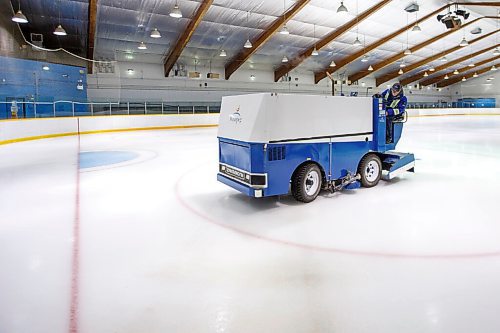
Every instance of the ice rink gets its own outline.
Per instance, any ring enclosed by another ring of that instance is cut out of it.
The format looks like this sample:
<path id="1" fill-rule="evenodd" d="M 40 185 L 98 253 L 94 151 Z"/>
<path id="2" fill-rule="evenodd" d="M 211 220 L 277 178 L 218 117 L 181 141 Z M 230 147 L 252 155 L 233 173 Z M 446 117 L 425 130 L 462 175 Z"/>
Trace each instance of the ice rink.
<path id="1" fill-rule="evenodd" d="M 216 181 L 218 154 L 216 128 L 114 133 L 40 140 L 0 146 L 0 333 L 67 333 L 263 332 L 408 333 L 496 333 L 500 331 L 500 198 L 500 116 L 450 116 L 409 119 L 397 150 L 416 154 L 416 171 L 375 187 L 332 194 L 324 192 L 312 204 L 299 204 L 290 196 L 256 199 L 246 197 Z"/>

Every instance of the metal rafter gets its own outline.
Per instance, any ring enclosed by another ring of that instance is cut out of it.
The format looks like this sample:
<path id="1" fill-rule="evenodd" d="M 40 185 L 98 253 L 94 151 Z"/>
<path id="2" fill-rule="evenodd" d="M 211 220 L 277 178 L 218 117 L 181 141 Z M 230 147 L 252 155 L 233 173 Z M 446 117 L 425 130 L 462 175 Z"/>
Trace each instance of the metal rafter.
<path id="1" fill-rule="evenodd" d="M 430 79 L 428 79 L 418 82 L 422 86 L 427 86 L 441 81 L 445 79 L 446 74 L 449 78 L 451 78 L 455 75 L 460 75 L 463 73 L 467 72 L 472 69 L 471 67 L 467 66 L 461 68 L 457 69 L 459 73 L 460 74 L 453 74 L 453 72 L 449 72 Z M 475 64 L 475 67 L 478 67 L 494 61 L 498 59 L 500 59 L 500 56 L 496 56 L 479 62 Z"/>
<path id="2" fill-rule="evenodd" d="M 359 81 L 358 80 L 374 72 L 384 68 L 401 59 L 405 57 L 404 51 L 402 51 L 394 55 L 375 64 L 372 64 L 373 71 L 363 70 L 353 74 L 348 77 L 351 82 Z M 410 48 L 410 51 L 413 53 L 435 42 L 448 36 L 449 35 L 466 28 L 468 26 L 475 23 L 480 20 L 487 17 L 481 17 L 473 20 L 461 26 L 454 29 L 450 29 L 443 33 L 427 40 Z M 488 17 L 491 18 L 497 18 L 495 17 Z"/>
<path id="3" fill-rule="evenodd" d="M 285 24 L 294 16 L 304 8 L 311 0 L 300 0 L 295 3 L 290 9 L 281 16 L 280 16 L 265 30 L 257 37 L 251 40 L 253 47 L 249 49 L 242 49 L 225 67 L 225 77 L 227 81 L 233 73 L 238 69 L 264 44 Z"/>
<path id="4" fill-rule="evenodd" d="M 456 59 L 445 63 L 436 67 L 435 69 L 435 73 L 436 73 L 443 70 L 447 68 L 468 60 L 469 59 L 494 49 L 494 48 L 498 46 L 499 45 L 494 45 L 485 49 L 477 51 L 473 53 Z M 406 85 L 422 78 L 424 73 L 425 73 L 425 69 L 412 76 L 404 79 L 400 80 L 401 85 Z"/>
<path id="5" fill-rule="evenodd" d="M 170 72 L 180 56 L 182 52 L 190 40 L 194 32 L 201 22 L 204 16 L 212 4 L 214 0 L 203 0 L 196 12 L 184 31 L 181 35 L 172 49 L 169 55 L 164 62 L 164 71 L 165 77 L 168 77 Z"/>
<path id="6" fill-rule="evenodd" d="M 484 74 L 490 72 L 493 65 L 492 65 L 479 70 L 470 73 L 462 76 L 458 76 L 454 78 L 448 80 L 444 80 L 438 83 L 436 87 L 441 88 L 457 83 L 461 81 L 464 76 L 467 80 L 473 77 L 474 73 L 475 73 L 479 76 Z M 500 66 L 500 62 L 498 62 L 494 64 L 496 66 Z"/>
<path id="7" fill-rule="evenodd" d="M 87 59 L 94 60 L 94 49 L 95 43 L 96 27 L 97 5 L 98 0 L 89 0 L 88 11 L 88 22 L 87 45 Z M 93 62 L 89 61 L 87 64 L 87 68 L 88 74 L 93 74 Z"/>
<path id="8" fill-rule="evenodd" d="M 404 68 L 402 68 L 403 72 L 407 73 L 412 71 L 429 63 L 439 59 L 456 51 L 464 48 L 458 45 L 454 47 L 443 51 L 436 54 L 432 56 L 421 60 L 415 63 L 408 65 Z M 376 78 L 376 86 L 379 86 L 384 83 L 393 79 L 400 76 L 399 70 L 395 70 L 395 71 L 388 73 Z M 469 41 L 469 45 L 473 44 L 479 41 L 497 33 L 500 32 L 500 29 L 489 33 L 485 35 Z"/>
<path id="9" fill-rule="evenodd" d="M 305 60 L 310 57 L 315 48 L 318 50 L 320 50 L 361 22 L 391 2 L 393 0 L 382 0 L 375 5 L 368 9 L 362 13 L 357 17 L 346 23 L 337 29 L 332 32 L 322 39 L 292 59 L 286 64 L 282 65 L 276 70 L 274 74 L 275 78 L 274 77 L 275 83 L 283 76 L 301 64 Z"/>
<path id="10" fill-rule="evenodd" d="M 500 2 L 495 1 L 493 2 L 456 2 L 445 5 L 430 13 L 426 15 L 414 22 L 402 28 L 391 34 L 386 36 L 378 41 L 351 55 L 347 56 L 340 60 L 336 61 L 337 66 L 333 68 L 329 67 L 325 68 L 323 71 L 315 73 L 315 82 L 317 83 L 323 79 L 327 76 L 327 72 L 331 74 L 337 71 L 343 67 L 351 63 L 360 57 L 396 37 L 407 30 L 411 28 L 415 25 L 420 23 L 432 17 L 448 7 L 456 5 L 473 6 L 498 7 L 500 6 Z"/>

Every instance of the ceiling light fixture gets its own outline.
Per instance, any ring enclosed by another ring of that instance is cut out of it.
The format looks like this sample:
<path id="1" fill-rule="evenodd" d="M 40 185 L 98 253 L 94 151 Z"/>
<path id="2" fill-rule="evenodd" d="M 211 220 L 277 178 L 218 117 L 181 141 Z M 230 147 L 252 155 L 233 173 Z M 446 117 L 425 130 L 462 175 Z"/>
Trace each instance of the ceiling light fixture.
<path id="1" fill-rule="evenodd" d="M 219 55 L 221 57 L 226 57 L 227 55 L 226 51 L 222 49 Z"/>
<path id="2" fill-rule="evenodd" d="M 401 61 L 400 68 L 402 68 L 406 67 L 406 65 L 403 61 L 402 63 Z"/>
<path id="3" fill-rule="evenodd" d="M 368 71 L 373 71 L 374 69 L 371 64 L 368 68 Z"/>
<path id="4" fill-rule="evenodd" d="M 500 49 L 497 47 L 496 47 L 493 53 L 494 56 L 496 56 L 500 55 Z"/>
<path id="5" fill-rule="evenodd" d="M 412 51 L 408 48 L 404 51 L 404 55 L 411 55 L 412 53 Z"/>
<path id="6" fill-rule="evenodd" d="M 253 46 L 250 40 L 250 37 L 248 33 L 247 39 L 244 45 L 244 48 L 249 49 L 251 49 Z M 247 27 L 249 27 L 249 18 L 250 12 L 247 12 Z"/>
<path id="7" fill-rule="evenodd" d="M 28 21 L 26 17 L 22 12 L 20 9 L 16 12 L 16 14 L 12 17 L 12 21 L 23 24 L 28 23 Z"/>
<path id="8" fill-rule="evenodd" d="M 367 55 L 364 55 L 361 60 L 361 62 L 368 62 L 368 60 L 369 60 Z"/>
<path id="9" fill-rule="evenodd" d="M 448 80 L 449 78 L 450 77 L 446 74 L 444 77 L 445 80 Z"/>
<path id="10" fill-rule="evenodd" d="M 465 47 L 469 45 L 469 44 L 465 37 L 464 36 L 462 40 L 459 44 L 460 47 Z"/>
<path id="11" fill-rule="evenodd" d="M 287 27 L 286 22 L 286 5 L 285 0 L 283 2 L 284 6 L 283 15 L 283 18 L 284 24 L 280 32 L 280 34 L 285 35 L 289 35 L 290 33 Z"/>
<path id="12" fill-rule="evenodd" d="M 434 67 L 430 67 L 429 70 L 430 72 L 434 72 L 435 70 L 435 68 Z"/>
<path id="13" fill-rule="evenodd" d="M 478 77 L 478 74 L 475 72 L 473 75 L 474 78 Z"/>
<path id="14" fill-rule="evenodd" d="M 330 67 L 336 67 L 336 62 L 335 64 L 334 60 L 332 60 L 329 66 Z"/>
<path id="15" fill-rule="evenodd" d="M 470 67 L 475 67 L 475 64 L 473 63 L 471 63 L 467 66 Z"/>
<path id="16" fill-rule="evenodd" d="M 151 31 L 150 37 L 153 38 L 161 38 L 161 35 L 157 28 L 153 28 L 155 29 Z"/>
<path id="17" fill-rule="evenodd" d="M 178 5 L 177 0 L 176 1 L 176 2 L 173 9 L 172 10 L 169 14 L 171 17 L 176 18 L 182 18 L 183 16 L 181 11 Z"/>
<path id="18" fill-rule="evenodd" d="M 495 65 L 493 65 L 491 69 L 491 71 L 497 71 L 497 69 Z"/>
<path id="19" fill-rule="evenodd" d="M 59 36 L 66 36 L 67 34 L 64 28 L 59 24 L 54 31 L 53 34 Z"/>
<path id="20" fill-rule="evenodd" d="M 144 42 L 140 42 L 139 47 L 138 45 L 138 49 L 142 50 L 146 50 L 147 48 L 146 44 Z"/>
<path id="21" fill-rule="evenodd" d="M 440 60 L 442 62 L 446 62 L 449 60 L 445 57 L 447 56 L 443 56 Z"/>
<path id="22" fill-rule="evenodd" d="M 418 26 L 418 22 L 412 29 L 411 31 L 414 32 L 421 32 L 421 29 L 419 25 Z"/>
<path id="23" fill-rule="evenodd" d="M 311 56 L 317 56 L 319 55 L 316 45 L 316 44 L 315 42 L 314 48 L 311 54 Z M 316 43 L 315 32 L 315 23 L 313 26 L 313 37 Z"/>
<path id="24" fill-rule="evenodd" d="M 347 7 L 345 5 L 344 7 L 343 1 L 341 1 L 341 5 L 338 7 L 337 12 L 338 13 L 347 13 L 348 11 Z"/>
<path id="25" fill-rule="evenodd" d="M 362 46 L 362 44 L 360 40 L 359 41 L 359 37 L 356 37 L 356 38 L 353 44 L 355 46 Z"/>
<path id="26" fill-rule="evenodd" d="M 404 73 L 403 69 L 400 68 L 398 72 L 399 75 L 405 74 Z"/>
<path id="27" fill-rule="evenodd" d="M 42 69 L 46 71 L 50 70 L 50 67 L 47 65 L 43 65 Z"/>
<path id="28" fill-rule="evenodd" d="M 456 69 L 453 73 L 454 75 L 458 75 L 459 73 L 460 72 Z"/>
<path id="29" fill-rule="evenodd" d="M 430 75 L 426 72 L 428 71 L 424 72 L 424 73 L 423 77 L 427 77 Z"/>
<path id="30" fill-rule="evenodd" d="M 463 83 L 464 82 L 467 80 L 464 76 L 462 79 Z"/>
<path id="31" fill-rule="evenodd" d="M 285 55 L 282 59 L 282 63 L 287 63 L 289 61 L 287 57 Z"/>

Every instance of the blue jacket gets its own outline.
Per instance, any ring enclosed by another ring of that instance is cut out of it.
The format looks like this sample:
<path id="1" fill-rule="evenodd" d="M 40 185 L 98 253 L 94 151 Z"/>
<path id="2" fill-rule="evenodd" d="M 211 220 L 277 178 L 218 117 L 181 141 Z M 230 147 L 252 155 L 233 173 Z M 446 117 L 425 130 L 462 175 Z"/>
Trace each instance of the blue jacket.
<path id="1" fill-rule="evenodd" d="M 407 103 L 407 99 L 404 95 L 402 90 L 397 96 L 392 96 L 391 89 L 387 89 L 381 94 L 384 99 L 386 106 L 386 111 L 389 116 L 395 116 L 404 113 L 406 109 Z"/>

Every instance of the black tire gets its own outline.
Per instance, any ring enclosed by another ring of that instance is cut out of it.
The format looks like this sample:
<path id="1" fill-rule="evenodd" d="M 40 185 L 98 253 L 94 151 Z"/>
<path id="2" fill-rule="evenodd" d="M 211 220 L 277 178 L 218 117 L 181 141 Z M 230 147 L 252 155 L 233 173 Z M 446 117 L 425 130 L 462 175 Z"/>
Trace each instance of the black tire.
<path id="1" fill-rule="evenodd" d="M 380 159 L 377 155 L 373 154 L 366 154 L 361 161 L 358 168 L 358 172 L 361 176 L 361 182 L 362 186 L 368 188 L 373 187 L 377 185 L 381 178 L 382 172 L 382 163 Z"/>
<path id="2" fill-rule="evenodd" d="M 322 187 L 322 174 L 320 168 L 316 164 L 311 163 L 300 166 L 295 172 L 292 178 L 292 182 L 291 187 L 293 196 L 296 200 L 301 202 L 308 203 L 316 199 Z M 318 183 L 316 185 L 312 179 L 316 179 Z"/>

